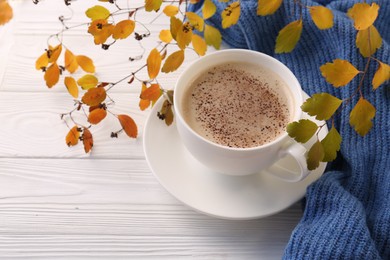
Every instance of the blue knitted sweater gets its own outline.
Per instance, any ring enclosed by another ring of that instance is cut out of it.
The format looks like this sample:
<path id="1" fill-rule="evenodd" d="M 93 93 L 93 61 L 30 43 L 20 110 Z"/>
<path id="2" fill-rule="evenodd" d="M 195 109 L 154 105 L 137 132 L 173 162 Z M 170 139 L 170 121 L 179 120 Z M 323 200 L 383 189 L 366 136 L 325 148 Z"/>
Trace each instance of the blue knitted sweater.
<path id="1" fill-rule="evenodd" d="M 301 220 L 293 232 L 284 253 L 284 259 L 390 259 L 390 87 L 388 82 L 375 91 L 370 86 L 370 81 L 377 68 L 376 62 L 372 62 L 369 71 L 370 78 L 366 79 L 363 94 L 377 109 L 373 129 L 364 137 L 359 136 L 349 125 L 349 114 L 358 97 L 354 98 L 337 116 L 335 123 L 343 139 L 341 149 L 335 162 L 328 164 L 326 173 L 307 189 L 304 214 Z M 295 8 L 292 0 L 285 0 L 279 10 L 271 16 L 263 17 L 256 16 L 257 0 L 241 0 L 241 17 L 237 25 L 225 30 L 221 29 L 221 17 L 217 14 L 207 21 L 221 30 L 225 44 L 233 48 L 245 48 L 260 51 L 275 57 L 289 67 L 297 77 L 305 91 L 310 95 L 320 92 L 327 92 L 342 99 L 350 97 L 356 89 L 360 77 L 356 77 L 349 85 L 339 88 L 334 88 L 324 80 L 319 70 L 320 66 L 335 59 L 347 59 L 360 70 L 364 70 L 365 60 L 359 53 L 355 45 L 356 32 L 352 20 L 347 17 L 346 12 L 355 3 L 364 1 L 350 0 L 302 0 L 303 4 L 311 6 L 324 5 L 334 12 L 334 27 L 324 31 L 318 30 L 310 18 L 307 8 L 303 13 L 304 24 L 301 38 L 293 53 L 279 55 L 274 53 L 275 40 L 280 29 L 298 17 L 299 8 Z M 379 15 L 375 24 L 383 39 L 383 45 L 374 56 L 389 65 L 390 61 L 390 0 L 376 0 L 380 6 Z M 215 2 L 219 14 L 227 4 Z M 192 10 L 199 11 L 200 4 L 191 7 Z"/>

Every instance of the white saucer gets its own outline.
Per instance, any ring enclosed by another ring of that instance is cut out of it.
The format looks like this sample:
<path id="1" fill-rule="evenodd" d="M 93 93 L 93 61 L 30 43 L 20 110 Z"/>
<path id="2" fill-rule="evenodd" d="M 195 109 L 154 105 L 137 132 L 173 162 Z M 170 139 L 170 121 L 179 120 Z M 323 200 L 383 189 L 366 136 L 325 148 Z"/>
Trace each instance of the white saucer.
<path id="1" fill-rule="evenodd" d="M 163 97 L 153 107 L 144 129 L 144 151 L 149 165 L 156 178 L 166 190 L 179 200 L 190 207 L 205 214 L 220 218 L 237 220 L 252 219 L 268 216 L 284 210 L 305 196 L 306 188 L 323 174 L 327 164 L 323 163 L 304 180 L 297 183 L 286 182 L 265 171 L 250 176 L 230 176 L 213 172 L 198 162 L 186 149 L 182 144 L 174 122 L 169 128 L 164 121 L 158 119 L 157 114 L 163 102 Z M 269 169 L 276 172 L 282 167 L 296 172 L 298 167 L 293 159 L 286 157 L 278 162 Z M 328 130 L 324 128 L 320 133 L 321 139 L 325 136 Z"/>

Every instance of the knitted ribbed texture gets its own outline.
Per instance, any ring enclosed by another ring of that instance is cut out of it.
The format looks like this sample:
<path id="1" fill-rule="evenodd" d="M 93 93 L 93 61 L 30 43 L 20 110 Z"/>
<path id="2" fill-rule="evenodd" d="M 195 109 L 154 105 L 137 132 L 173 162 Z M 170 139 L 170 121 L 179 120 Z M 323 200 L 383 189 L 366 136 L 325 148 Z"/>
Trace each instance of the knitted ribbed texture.
<path id="1" fill-rule="evenodd" d="M 349 113 L 359 97 L 355 95 L 353 99 L 337 116 L 335 123 L 343 139 L 340 153 L 336 161 L 328 165 L 326 173 L 307 189 L 305 209 L 303 217 L 293 232 L 285 251 L 284 259 L 390 259 L 390 89 L 389 82 L 374 92 L 369 86 L 370 81 L 366 80 L 363 92 L 366 98 L 376 107 L 377 111 L 374 121 L 374 127 L 365 137 L 361 137 L 349 126 Z M 358 0 L 301 0 L 304 5 L 324 5 L 333 10 L 335 23 L 332 29 L 322 31 L 316 28 L 306 8 L 303 13 L 304 25 L 300 41 L 292 53 L 278 55 L 274 53 L 275 39 L 280 29 L 298 17 L 298 8 L 294 8 L 293 1 L 285 0 L 279 10 L 271 16 L 261 17 L 256 16 L 257 1 L 249 0 L 241 0 L 241 15 L 238 25 L 222 31 L 220 17 L 218 14 L 207 21 L 223 32 L 224 43 L 233 48 L 245 48 L 260 51 L 275 57 L 289 67 L 298 78 L 303 88 L 309 95 L 320 92 L 328 92 L 340 98 L 349 98 L 356 89 L 359 77 L 355 79 L 346 87 L 334 88 L 324 80 L 319 70 L 320 66 L 337 58 L 348 60 L 360 70 L 364 69 L 365 59 L 361 57 L 355 45 L 356 32 L 351 21 L 346 15 L 347 10 Z M 382 61 L 390 64 L 390 0 L 377 0 L 380 6 L 379 15 L 375 25 L 383 38 L 383 45 L 374 56 Z M 214 1 L 218 7 L 217 12 L 221 12 L 226 5 Z M 377 67 L 374 61 L 369 72 L 371 78 Z M 199 4 L 190 8 L 198 11 Z"/>

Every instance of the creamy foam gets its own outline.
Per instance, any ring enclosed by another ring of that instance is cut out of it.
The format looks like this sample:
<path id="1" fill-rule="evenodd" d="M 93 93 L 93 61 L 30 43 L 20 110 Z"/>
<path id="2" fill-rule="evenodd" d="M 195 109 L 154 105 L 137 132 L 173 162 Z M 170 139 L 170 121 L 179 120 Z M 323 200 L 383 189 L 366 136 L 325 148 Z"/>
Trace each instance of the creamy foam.
<path id="1" fill-rule="evenodd" d="M 189 124 L 192 129 L 205 138 L 211 141 L 225 146 L 243 148 L 259 146 L 272 141 L 282 134 L 285 130 L 286 126 L 291 119 L 290 110 L 292 106 L 287 99 L 288 89 L 285 82 L 275 73 L 265 68 L 248 63 L 232 62 L 211 68 L 199 75 L 191 84 L 183 100 L 183 113 L 185 121 Z"/>

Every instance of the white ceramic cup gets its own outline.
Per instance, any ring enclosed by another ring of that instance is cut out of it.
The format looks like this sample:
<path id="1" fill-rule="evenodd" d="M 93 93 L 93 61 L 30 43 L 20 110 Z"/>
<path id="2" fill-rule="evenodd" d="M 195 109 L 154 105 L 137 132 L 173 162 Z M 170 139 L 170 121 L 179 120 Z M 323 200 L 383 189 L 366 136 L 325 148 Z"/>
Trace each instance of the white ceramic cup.
<path id="1" fill-rule="evenodd" d="M 289 182 L 296 182 L 305 178 L 308 174 L 307 166 L 305 156 L 306 149 L 300 144 L 291 141 L 286 132 L 270 142 L 260 146 L 247 148 L 233 148 L 214 143 L 201 136 L 192 129 L 185 121 L 182 113 L 184 96 L 190 94 L 187 90 L 199 74 L 216 65 L 240 61 L 259 65 L 267 68 L 279 75 L 287 84 L 290 94 L 288 98 L 292 105 L 291 117 L 293 122 L 300 119 L 302 112 L 300 106 L 303 101 L 302 90 L 298 81 L 292 72 L 283 64 L 274 58 L 262 53 L 248 50 L 238 49 L 228 49 L 209 54 L 198 59 L 186 68 L 177 81 L 174 92 L 174 106 L 177 128 L 181 139 L 184 145 L 193 156 L 201 163 L 215 172 L 232 175 L 245 175 L 257 173 L 269 167 L 282 158 L 287 155 L 292 156 L 300 167 L 300 173 L 295 174 L 290 171 L 286 170 L 286 173 L 281 173 L 277 176 Z"/>

